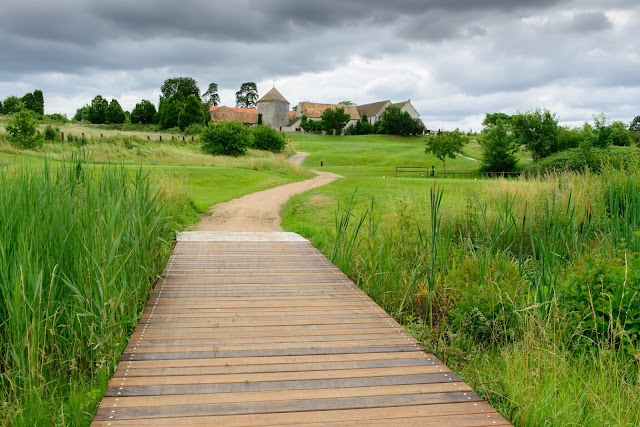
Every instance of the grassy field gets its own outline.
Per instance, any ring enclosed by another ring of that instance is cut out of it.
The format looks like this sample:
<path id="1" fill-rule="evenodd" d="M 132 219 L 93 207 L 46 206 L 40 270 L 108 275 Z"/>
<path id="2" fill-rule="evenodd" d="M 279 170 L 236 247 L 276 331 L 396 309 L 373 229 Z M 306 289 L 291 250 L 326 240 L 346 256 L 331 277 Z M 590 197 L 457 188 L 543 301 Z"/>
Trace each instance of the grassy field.
<path id="1" fill-rule="evenodd" d="M 553 425 L 640 425 L 640 275 L 640 169 L 605 170 L 600 174 L 560 174 L 537 179 L 461 179 L 395 178 L 390 174 L 391 166 L 409 161 L 432 163 L 420 150 L 421 140 L 346 139 L 321 137 L 292 136 L 297 150 L 312 152 L 306 164 L 316 167 L 319 159 L 332 159 L 325 168 L 346 175 L 342 180 L 293 198 L 283 209 L 283 226 L 309 238 L 337 265 L 439 357 L 461 374 L 473 387 L 517 426 Z M 476 167 L 463 159 L 455 159 L 458 170 Z M 479 153 L 468 149 L 469 157 Z"/>

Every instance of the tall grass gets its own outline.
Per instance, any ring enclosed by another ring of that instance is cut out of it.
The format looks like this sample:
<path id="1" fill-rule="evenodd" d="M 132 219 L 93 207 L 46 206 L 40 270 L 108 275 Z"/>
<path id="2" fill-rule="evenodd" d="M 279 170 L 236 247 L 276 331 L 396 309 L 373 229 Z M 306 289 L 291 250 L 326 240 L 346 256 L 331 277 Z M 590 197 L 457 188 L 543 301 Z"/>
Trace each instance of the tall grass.
<path id="1" fill-rule="evenodd" d="M 52 170 L 48 163 L 42 171 L 3 170 L 0 179 L 0 355 L 0 395 L 2 399 L 0 417 L 12 425 L 86 425 L 91 418 L 94 407 L 135 325 L 154 282 L 169 255 L 172 219 L 163 202 L 162 195 L 151 187 L 147 178 L 140 173 L 132 177 L 123 167 L 88 168 L 80 160 Z"/>
<path id="2" fill-rule="evenodd" d="M 599 174 L 564 173 L 546 177 L 513 181 L 497 180 L 492 194 L 470 198 L 465 213 L 446 209 L 446 194 L 437 188 L 431 189 L 427 210 L 419 202 L 406 208 L 405 201 L 392 219 L 371 208 L 357 215 L 353 199 L 337 224 L 333 260 L 387 311 L 395 315 L 431 349 L 466 375 L 470 382 L 517 425 L 640 425 L 640 337 L 640 168 L 622 171 L 606 170 Z"/>

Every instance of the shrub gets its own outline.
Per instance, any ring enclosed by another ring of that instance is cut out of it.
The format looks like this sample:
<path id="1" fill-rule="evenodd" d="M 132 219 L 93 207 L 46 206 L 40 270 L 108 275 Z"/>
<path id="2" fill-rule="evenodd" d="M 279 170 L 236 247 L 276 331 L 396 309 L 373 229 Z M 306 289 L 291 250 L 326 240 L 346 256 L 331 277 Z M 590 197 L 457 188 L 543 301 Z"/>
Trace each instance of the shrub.
<path id="1" fill-rule="evenodd" d="M 202 131 L 206 128 L 202 124 L 194 123 L 185 128 L 184 133 L 184 134 L 189 135 L 198 135 L 202 133 Z"/>
<path id="2" fill-rule="evenodd" d="M 251 134 L 247 127 L 240 123 L 232 121 L 224 121 L 216 123 L 212 123 L 205 129 L 201 132 L 202 147 L 205 152 L 215 155 L 224 155 L 238 157 L 236 156 L 244 155 L 251 144 Z"/>
<path id="3" fill-rule="evenodd" d="M 6 127 L 10 142 L 23 149 L 33 149 L 39 147 L 42 142 L 42 138 L 37 133 L 37 123 L 32 113 L 27 110 L 22 110 L 15 115 L 15 116 Z"/>
<path id="4" fill-rule="evenodd" d="M 589 346 L 590 343 L 621 345 L 623 349 L 631 352 L 640 342 L 640 274 L 640 256 L 636 253 L 626 254 L 620 253 L 609 257 L 599 254 L 590 256 L 573 266 L 563 289 L 564 307 L 569 314 L 569 322 L 575 329 L 574 341 L 578 345 Z"/>
<path id="5" fill-rule="evenodd" d="M 55 129 L 50 125 L 49 125 L 45 128 L 44 133 L 44 139 L 48 141 L 54 141 L 57 139 L 58 131 Z"/>
<path id="6" fill-rule="evenodd" d="M 286 145 L 284 134 L 278 132 L 269 126 L 260 125 L 250 129 L 253 136 L 253 145 L 255 149 L 270 151 L 275 153 L 282 152 Z"/>

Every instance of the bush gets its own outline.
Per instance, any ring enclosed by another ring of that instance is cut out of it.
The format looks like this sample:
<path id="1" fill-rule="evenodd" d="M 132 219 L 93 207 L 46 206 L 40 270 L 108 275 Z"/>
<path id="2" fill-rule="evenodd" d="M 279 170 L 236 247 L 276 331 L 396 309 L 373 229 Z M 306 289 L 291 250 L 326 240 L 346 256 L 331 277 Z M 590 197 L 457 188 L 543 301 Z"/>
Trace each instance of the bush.
<path id="1" fill-rule="evenodd" d="M 44 139 L 48 141 L 54 141 L 57 139 L 58 131 L 49 125 L 45 128 L 44 133 Z"/>
<path id="2" fill-rule="evenodd" d="M 33 149 L 39 147 L 42 143 L 42 138 L 37 133 L 37 123 L 32 113 L 27 110 L 22 110 L 10 121 L 6 128 L 10 142 L 23 149 Z"/>
<path id="3" fill-rule="evenodd" d="M 250 129 L 253 136 L 253 145 L 255 149 L 270 151 L 275 153 L 282 152 L 287 144 L 284 135 L 269 126 L 260 125 Z"/>
<path id="4" fill-rule="evenodd" d="M 232 121 L 220 121 L 222 122 L 212 123 L 202 131 L 200 137 L 202 141 L 202 147 L 205 152 L 215 155 L 239 156 L 244 155 L 251 144 L 251 134 L 248 128 L 244 125 L 240 123 Z"/>
<path id="5" fill-rule="evenodd" d="M 635 147 L 617 147 L 615 146 L 603 149 L 584 147 L 570 149 L 557 153 L 548 157 L 527 165 L 526 173 L 543 174 L 556 171 L 583 171 L 588 168 L 593 171 L 599 171 L 604 163 L 616 168 L 622 168 L 637 162 L 640 157 L 640 150 Z"/>
<path id="6" fill-rule="evenodd" d="M 636 253 L 626 254 L 622 253 L 612 257 L 599 254 L 588 257 L 573 266 L 563 289 L 564 307 L 569 314 L 569 321 L 574 331 L 577 345 L 588 347 L 592 341 L 602 345 L 621 345 L 623 349 L 632 352 L 634 347 L 638 347 L 640 332 L 640 274 L 640 256 Z"/>
<path id="7" fill-rule="evenodd" d="M 197 123 L 193 123 L 185 128 L 184 133 L 186 135 L 200 135 L 205 128 L 206 127 L 202 125 Z"/>

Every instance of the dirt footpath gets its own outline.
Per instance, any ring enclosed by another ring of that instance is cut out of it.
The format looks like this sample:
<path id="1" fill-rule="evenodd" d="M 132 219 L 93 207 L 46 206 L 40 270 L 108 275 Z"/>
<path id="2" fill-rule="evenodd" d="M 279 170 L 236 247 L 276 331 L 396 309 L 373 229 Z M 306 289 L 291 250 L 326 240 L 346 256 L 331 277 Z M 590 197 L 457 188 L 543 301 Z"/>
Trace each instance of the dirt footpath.
<path id="1" fill-rule="evenodd" d="M 247 231 L 252 232 L 275 231 L 283 231 L 280 225 L 281 218 L 279 212 L 283 204 L 292 196 L 329 183 L 341 177 L 333 173 L 313 171 L 319 176 L 308 180 L 284 185 L 267 190 L 247 195 L 237 199 L 215 205 L 207 214 L 203 215 L 201 222 L 194 228 L 198 231 Z M 292 157 L 291 161 L 300 165 L 308 153 L 298 153 Z"/>

